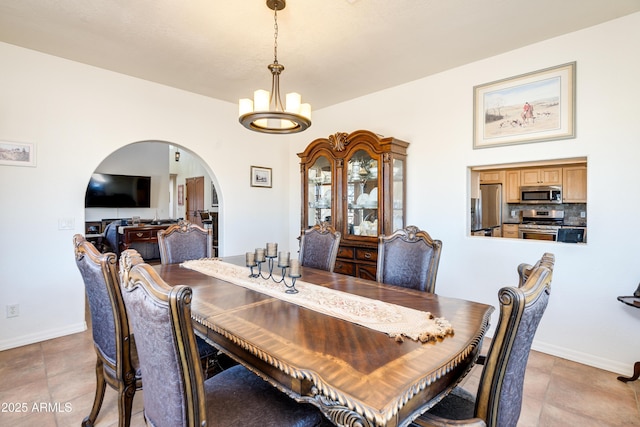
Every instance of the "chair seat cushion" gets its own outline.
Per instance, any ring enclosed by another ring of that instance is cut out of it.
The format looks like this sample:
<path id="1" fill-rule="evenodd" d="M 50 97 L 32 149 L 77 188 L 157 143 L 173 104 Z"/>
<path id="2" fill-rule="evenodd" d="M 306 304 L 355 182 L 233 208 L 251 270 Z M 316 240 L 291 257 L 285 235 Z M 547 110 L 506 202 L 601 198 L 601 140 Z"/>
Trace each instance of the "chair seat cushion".
<path id="1" fill-rule="evenodd" d="M 237 365 L 221 372 L 205 381 L 205 387 L 207 414 L 207 425 L 224 427 L 237 426 L 283 427 L 290 426 L 295 427 L 322 425 L 323 417 L 319 410 L 310 404 L 298 403 L 241 365 Z"/>
<path id="2" fill-rule="evenodd" d="M 475 397 L 470 393 L 461 387 L 455 387 L 447 396 L 427 412 L 430 414 L 435 415 L 446 419 L 463 420 L 474 418 Z"/>

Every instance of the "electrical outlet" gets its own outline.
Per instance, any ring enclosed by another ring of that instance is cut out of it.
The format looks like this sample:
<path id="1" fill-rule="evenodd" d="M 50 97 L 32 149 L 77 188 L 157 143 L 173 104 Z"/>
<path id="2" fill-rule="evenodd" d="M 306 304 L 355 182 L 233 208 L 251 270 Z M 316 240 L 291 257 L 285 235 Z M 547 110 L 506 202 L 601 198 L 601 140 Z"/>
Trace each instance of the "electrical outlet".
<path id="1" fill-rule="evenodd" d="M 582 218 L 586 218 L 586 212 L 582 211 L 580 213 L 580 217 Z"/>
<path id="2" fill-rule="evenodd" d="M 511 217 L 515 217 L 516 216 L 516 212 L 515 210 L 511 210 Z"/>
<path id="3" fill-rule="evenodd" d="M 17 304 L 13 304 L 11 305 L 7 305 L 6 308 L 6 316 L 7 318 L 18 317 L 19 315 L 19 305 Z"/>

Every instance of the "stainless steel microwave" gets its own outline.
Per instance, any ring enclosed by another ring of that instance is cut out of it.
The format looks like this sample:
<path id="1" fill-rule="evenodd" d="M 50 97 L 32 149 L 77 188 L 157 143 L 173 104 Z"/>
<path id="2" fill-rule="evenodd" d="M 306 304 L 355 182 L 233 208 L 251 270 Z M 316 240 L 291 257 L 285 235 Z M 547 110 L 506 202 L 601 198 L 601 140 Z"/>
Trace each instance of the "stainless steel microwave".
<path id="1" fill-rule="evenodd" d="M 562 186 L 522 186 L 520 189 L 520 202 L 523 204 L 562 204 Z"/>

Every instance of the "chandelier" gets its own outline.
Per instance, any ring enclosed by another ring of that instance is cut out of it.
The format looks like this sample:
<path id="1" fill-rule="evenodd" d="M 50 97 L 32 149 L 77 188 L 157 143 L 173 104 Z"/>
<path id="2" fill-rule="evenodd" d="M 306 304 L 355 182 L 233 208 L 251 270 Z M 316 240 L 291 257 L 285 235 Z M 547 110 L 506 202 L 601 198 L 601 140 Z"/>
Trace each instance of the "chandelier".
<path id="1" fill-rule="evenodd" d="M 279 77 L 284 69 L 283 65 L 278 63 L 277 56 L 277 40 L 278 34 L 277 11 L 285 8 L 286 0 L 266 0 L 267 6 L 274 11 L 274 62 L 267 67 L 272 75 L 272 83 L 271 92 L 264 90 L 255 90 L 253 100 L 246 98 L 239 100 L 239 120 L 242 125 L 251 130 L 258 132 L 276 134 L 287 134 L 300 132 L 306 130 L 311 124 L 311 108 L 309 104 L 301 104 L 301 95 L 295 92 L 286 94 L 286 106 L 284 107 L 280 96 Z"/>

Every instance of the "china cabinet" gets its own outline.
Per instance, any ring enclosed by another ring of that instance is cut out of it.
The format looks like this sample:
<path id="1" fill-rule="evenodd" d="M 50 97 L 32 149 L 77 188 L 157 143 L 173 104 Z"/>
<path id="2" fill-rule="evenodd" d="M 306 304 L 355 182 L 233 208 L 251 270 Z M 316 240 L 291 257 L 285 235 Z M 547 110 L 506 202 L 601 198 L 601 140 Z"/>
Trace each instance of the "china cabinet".
<path id="1" fill-rule="evenodd" d="M 302 196 L 301 222 L 303 230 L 321 222 L 329 222 L 343 234 L 334 271 L 359 277 L 375 280 L 378 236 L 382 233 L 386 235 L 405 226 L 406 153 L 409 143 L 390 137 L 383 137 L 366 130 L 360 130 L 350 133 L 337 133 L 328 137 L 314 140 L 299 156 L 301 160 Z"/>

